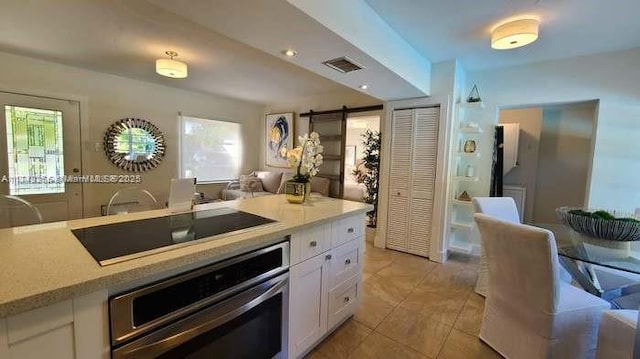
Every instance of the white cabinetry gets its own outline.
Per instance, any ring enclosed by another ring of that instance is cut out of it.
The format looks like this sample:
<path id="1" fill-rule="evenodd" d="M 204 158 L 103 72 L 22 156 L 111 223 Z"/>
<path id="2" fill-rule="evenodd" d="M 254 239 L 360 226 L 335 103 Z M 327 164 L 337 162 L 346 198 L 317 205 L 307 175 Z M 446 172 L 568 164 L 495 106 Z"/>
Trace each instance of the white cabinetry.
<path id="1" fill-rule="evenodd" d="M 0 320 L 0 359 L 38 359 L 42 358 L 61 359 L 105 359 L 109 357 L 108 326 L 106 305 L 107 297 L 106 291 L 104 291 L 54 304 L 46 307 L 36 309 Z"/>
<path id="2" fill-rule="evenodd" d="M 428 256 L 432 237 L 432 225 L 436 174 L 437 170 L 438 144 L 438 124 L 440 111 L 439 107 L 393 110 L 390 168 L 389 205 L 388 212 L 387 247 L 393 249 L 423 256 Z"/>
<path id="3" fill-rule="evenodd" d="M 456 104 L 457 110 L 456 117 L 457 121 L 454 125 L 454 153 L 452 167 L 452 182 L 451 215 L 449 246 L 449 250 L 471 254 L 479 254 L 479 238 L 473 220 L 473 210 L 470 197 L 481 195 L 478 187 L 480 168 L 480 151 L 483 146 L 489 146 L 485 143 L 481 143 L 480 139 L 483 132 L 478 123 L 484 107 L 483 102 L 465 103 Z"/>
<path id="4" fill-rule="evenodd" d="M 342 322 L 355 313 L 361 290 L 361 260 L 364 240 L 363 239 L 365 219 L 363 215 L 358 215 L 295 233 L 291 236 L 292 264 L 290 269 L 289 332 L 289 358 L 302 357 Z M 299 247 L 302 252 L 310 252 L 306 249 L 312 241 L 318 242 L 314 248 L 326 248 L 326 250 L 309 256 L 295 254 Z M 320 234 L 324 234 L 325 238 L 319 238 Z"/>

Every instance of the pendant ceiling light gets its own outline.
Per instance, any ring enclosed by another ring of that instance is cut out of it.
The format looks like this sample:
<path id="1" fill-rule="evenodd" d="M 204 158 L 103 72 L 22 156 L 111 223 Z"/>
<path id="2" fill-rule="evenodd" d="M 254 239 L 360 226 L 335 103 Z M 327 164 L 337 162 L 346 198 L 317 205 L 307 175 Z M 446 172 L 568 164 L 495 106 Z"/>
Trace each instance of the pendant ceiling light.
<path id="1" fill-rule="evenodd" d="M 173 59 L 179 55 L 173 51 L 168 51 L 164 52 L 171 58 L 169 59 L 156 59 L 156 72 L 161 75 L 172 78 L 186 78 L 188 74 L 187 64 Z"/>
<path id="2" fill-rule="evenodd" d="M 524 19 L 520 20 L 512 21 L 499 26 L 492 31 L 491 46 L 494 49 L 503 50 L 516 48 L 524 46 L 536 41 L 538 37 L 539 25 L 538 21 L 534 19 Z"/>

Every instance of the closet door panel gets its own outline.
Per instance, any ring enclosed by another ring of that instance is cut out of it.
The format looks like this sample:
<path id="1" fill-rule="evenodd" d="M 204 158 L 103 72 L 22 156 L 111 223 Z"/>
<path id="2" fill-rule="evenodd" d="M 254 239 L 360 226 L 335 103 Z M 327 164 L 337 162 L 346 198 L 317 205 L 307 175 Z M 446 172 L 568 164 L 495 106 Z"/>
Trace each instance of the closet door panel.
<path id="1" fill-rule="evenodd" d="M 409 226 L 409 237 L 407 243 L 408 252 L 428 257 L 432 234 L 433 201 L 426 199 L 417 199 L 415 198 L 411 200 L 411 218 Z"/>
<path id="2" fill-rule="evenodd" d="M 391 164 L 390 177 L 391 189 L 390 193 L 397 193 L 398 191 L 406 193 L 410 190 L 411 153 L 412 149 L 413 115 L 413 110 L 399 110 L 394 112 L 393 119 L 393 129 L 391 149 Z"/>
<path id="3" fill-rule="evenodd" d="M 387 241 L 386 246 L 389 248 L 403 251 L 407 251 L 408 245 L 408 238 L 409 234 L 408 230 L 409 216 L 409 199 L 405 197 L 391 196 L 389 203 L 388 228 L 387 235 Z"/>
<path id="4" fill-rule="evenodd" d="M 434 195 L 435 179 L 437 163 L 438 143 L 438 122 L 439 108 L 425 108 L 423 109 L 416 109 L 416 119 L 414 127 L 413 150 L 413 154 L 411 170 L 412 179 L 411 190 L 411 198 L 432 199 Z"/>

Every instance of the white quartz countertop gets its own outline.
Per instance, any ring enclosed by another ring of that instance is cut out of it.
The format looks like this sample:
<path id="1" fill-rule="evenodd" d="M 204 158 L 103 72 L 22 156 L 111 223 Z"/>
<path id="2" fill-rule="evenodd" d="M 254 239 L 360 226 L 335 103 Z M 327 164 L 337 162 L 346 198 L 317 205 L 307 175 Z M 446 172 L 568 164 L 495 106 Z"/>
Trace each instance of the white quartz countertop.
<path id="1" fill-rule="evenodd" d="M 233 208 L 276 220 L 277 223 L 258 227 L 232 235 L 214 237 L 198 241 L 191 245 L 102 267 L 95 260 L 71 232 L 72 229 L 170 215 L 167 209 L 104 217 L 100 217 L 5 229 L 0 229 L 0 318 L 12 315 L 89 293 L 114 287 L 133 281 L 201 263 L 205 264 L 278 242 L 285 236 L 312 224 L 318 224 L 369 211 L 372 207 L 366 204 L 323 197 L 313 197 L 302 205 L 288 203 L 282 194 L 231 201 L 214 203 L 197 206 L 195 210 L 201 210 L 225 207 Z M 131 240 L 135 240 L 134 232 Z"/>

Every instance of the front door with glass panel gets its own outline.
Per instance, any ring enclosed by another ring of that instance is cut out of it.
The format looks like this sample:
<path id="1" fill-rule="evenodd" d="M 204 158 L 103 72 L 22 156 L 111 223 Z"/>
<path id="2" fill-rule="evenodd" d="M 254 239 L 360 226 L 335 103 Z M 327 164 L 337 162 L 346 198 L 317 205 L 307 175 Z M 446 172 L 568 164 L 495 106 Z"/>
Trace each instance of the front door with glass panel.
<path id="1" fill-rule="evenodd" d="M 0 105 L 3 118 L 0 127 L 0 193 L 17 196 L 31 203 L 40 210 L 44 222 L 82 218 L 82 184 L 66 181 L 65 175 L 81 175 L 80 119 L 78 102 L 0 92 Z"/>

